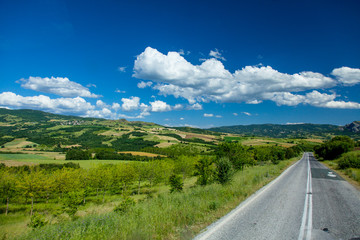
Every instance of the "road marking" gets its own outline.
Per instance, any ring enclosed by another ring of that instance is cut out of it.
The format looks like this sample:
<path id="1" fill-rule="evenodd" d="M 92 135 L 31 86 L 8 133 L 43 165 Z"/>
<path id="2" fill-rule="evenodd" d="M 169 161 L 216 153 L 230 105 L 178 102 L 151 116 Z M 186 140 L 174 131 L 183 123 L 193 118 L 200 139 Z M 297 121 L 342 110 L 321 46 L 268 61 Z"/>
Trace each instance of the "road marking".
<path id="1" fill-rule="evenodd" d="M 303 158 L 294 164 L 288 168 L 283 172 L 274 180 L 260 189 L 239 205 L 233 210 L 229 213 L 214 223 L 209 226 L 201 233 L 194 238 L 194 240 L 200 240 L 204 239 L 204 240 L 208 239 L 211 235 L 217 231 L 234 217 L 245 208 L 249 205 L 260 196 L 269 189 L 282 178 L 293 168 L 300 163 L 302 159 L 304 158 L 306 153 L 304 153 Z"/>
<path id="2" fill-rule="evenodd" d="M 337 176 L 332 172 L 328 172 L 327 176 L 329 177 L 333 177 L 333 178 Z"/>
<path id="3" fill-rule="evenodd" d="M 310 240 L 311 238 L 312 224 L 312 180 L 310 164 L 309 157 L 309 153 L 305 153 L 308 155 L 306 156 L 308 169 L 307 174 L 307 180 L 306 193 L 304 207 L 302 219 L 302 223 L 300 229 L 298 240 L 303 240 L 306 235 L 305 240 Z"/>

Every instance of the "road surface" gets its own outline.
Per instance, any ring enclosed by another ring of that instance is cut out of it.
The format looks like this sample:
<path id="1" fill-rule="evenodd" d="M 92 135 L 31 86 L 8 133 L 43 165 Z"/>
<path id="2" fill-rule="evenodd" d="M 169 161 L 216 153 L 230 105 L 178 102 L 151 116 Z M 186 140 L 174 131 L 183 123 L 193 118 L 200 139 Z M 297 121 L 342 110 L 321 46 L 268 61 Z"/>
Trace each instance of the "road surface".
<path id="1" fill-rule="evenodd" d="M 360 239 L 360 192 L 347 182 L 316 160 L 311 153 L 305 153 L 299 161 L 285 171 L 275 180 L 257 192 L 224 217 L 211 225 L 195 238 L 196 240 L 209 239 L 219 240 L 224 239 L 262 239 L 267 240 L 272 239 L 276 240 L 287 239 L 309 240 L 336 239 Z"/>

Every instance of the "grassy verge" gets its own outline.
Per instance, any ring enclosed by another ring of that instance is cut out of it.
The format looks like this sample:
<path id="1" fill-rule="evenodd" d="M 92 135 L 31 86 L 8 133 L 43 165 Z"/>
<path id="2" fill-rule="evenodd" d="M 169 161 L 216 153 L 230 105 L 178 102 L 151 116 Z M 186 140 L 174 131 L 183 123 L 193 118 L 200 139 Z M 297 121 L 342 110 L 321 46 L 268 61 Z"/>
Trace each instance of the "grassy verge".
<path id="1" fill-rule="evenodd" d="M 250 167 L 241 172 L 237 172 L 232 182 L 224 186 L 217 184 L 212 184 L 205 187 L 190 185 L 181 193 L 176 193 L 170 194 L 166 192 L 161 193 L 150 199 L 141 200 L 121 214 L 113 212 L 99 215 L 89 215 L 74 221 L 50 225 L 44 227 L 34 231 L 30 231 L 26 234 L 15 239 L 110 239 L 190 239 L 198 233 L 205 227 L 227 213 L 252 194 L 277 176 L 298 158 L 281 162 L 277 165 L 267 164 L 268 165 Z"/>
<path id="2" fill-rule="evenodd" d="M 355 187 L 359 190 L 360 190 L 360 169 L 350 168 L 342 170 L 339 169 L 337 161 L 331 160 L 333 161 L 326 160 L 328 161 L 323 161 L 322 163 L 332 170 L 345 179 Z"/>

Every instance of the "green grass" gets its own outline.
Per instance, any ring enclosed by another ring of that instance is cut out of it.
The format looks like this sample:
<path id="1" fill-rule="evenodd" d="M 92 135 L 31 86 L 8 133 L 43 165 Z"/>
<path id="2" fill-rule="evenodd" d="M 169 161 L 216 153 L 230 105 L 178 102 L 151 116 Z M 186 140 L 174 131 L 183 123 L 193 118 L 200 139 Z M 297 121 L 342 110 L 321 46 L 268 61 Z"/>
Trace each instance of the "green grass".
<path id="1" fill-rule="evenodd" d="M 38 155 L 32 154 L 0 154 L 0 160 L 7 160 L 24 161 L 40 161 L 49 160 L 51 159 L 45 156 Z"/>
<path id="2" fill-rule="evenodd" d="M 237 206 L 242 201 L 280 174 L 283 169 L 295 160 L 283 161 L 276 165 L 267 165 L 251 167 L 236 173 L 232 182 L 226 185 L 212 184 L 204 187 L 200 186 L 189 187 L 182 193 L 176 193 L 170 194 L 166 192 L 160 194 L 156 197 L 140 201 L 125 214 L 114 213 L 114 212 L 98 215 L 92 215 L 70 222 L 66 222 L 58 224 L 50 225 L 38 230 L 29 232 L 18 239 L 112 239 L 190 239 L 202 229 Z"/>
<path id="3" fill-rule="evenodd" d="M 80 167 L 85 169 L 89 169 L 98 165 L 103 164 L 116 164 L 130 162 L 132 161 L 118 160 L 80 160 L 76 161 L 72 160 L 71 161 L 63 160 L 54 160 L 48 157 L 39 155 L 29 154 L 0 154 L 0 161 L 5 160 L 11 160 L 20 162 L 24 162 L 36 164 L 46 163 L 52 163 L 63 164 L 69 162 L 77 163 L 81 166 Z"/>

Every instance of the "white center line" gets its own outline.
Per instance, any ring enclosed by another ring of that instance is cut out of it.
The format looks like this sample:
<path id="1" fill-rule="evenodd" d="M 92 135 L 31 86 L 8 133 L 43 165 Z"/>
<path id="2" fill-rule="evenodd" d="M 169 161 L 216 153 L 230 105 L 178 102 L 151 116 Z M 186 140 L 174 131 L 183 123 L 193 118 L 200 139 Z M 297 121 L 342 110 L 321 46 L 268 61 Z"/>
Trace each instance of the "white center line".
<path id="1" fill-rule="evenodd" d="M 304 238 L 305 232 L 306 234 L 305 240 L 309 240 L 311 239 L 312 221 L 312 180 L 310 164 L 309 159 L 309 153 L 306 153 L 307 166 L 307 183 L 305 200 L 301 226 L 299 235 L 298 240 L 303 240 Z"/>

